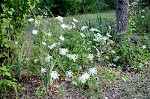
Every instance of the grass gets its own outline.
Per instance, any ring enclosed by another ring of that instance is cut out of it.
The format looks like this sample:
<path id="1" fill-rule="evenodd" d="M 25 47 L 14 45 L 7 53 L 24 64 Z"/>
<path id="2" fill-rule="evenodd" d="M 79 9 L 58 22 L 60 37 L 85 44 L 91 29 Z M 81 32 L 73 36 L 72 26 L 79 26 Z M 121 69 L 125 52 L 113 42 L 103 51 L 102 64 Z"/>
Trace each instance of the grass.
<path id="1" fill-rule="evenodd" d="M 108 20 L 114 20 L 115 22 L 116 16 L 115 18 L 116 14 L 115 11 L 111 11 L 107 12 L 104 12 L 96 14 L 84 14 L 80 15 L 70 16 L 64 17 L 64 21 L 67 22 L 73 21 L 71 20 L 74 18 L 79 20 L 79 24 L 78 22 L 79 25 L 83 25 L 88 22 L 90 21 L 92 25 L 93 23 L 93 26 L 96 22 L 97 16 L 101 16 L 103 18 L 101 19 Z M 45 19 L 48 21 L 53 20 L 53 18 L 47 18 L 49 19 Z"/>
<path id="2" fill-rule="evenodd" d="M 71 18 L 74 18 L 79 19 L 81 23 L 82 23 L 86 22 L 90 20 L 94 20 L 94 22 L 97 18 L 97 16 L 101 16 L 103 20 L 104 19 L 115 20 L 115 12 L 113 11 L 109 12 L 102 13 L 94 14 L 85 14 L 81 15 L 71 16 L 65 17 L 65 21 L 69 21 L 73 19 Z"/>

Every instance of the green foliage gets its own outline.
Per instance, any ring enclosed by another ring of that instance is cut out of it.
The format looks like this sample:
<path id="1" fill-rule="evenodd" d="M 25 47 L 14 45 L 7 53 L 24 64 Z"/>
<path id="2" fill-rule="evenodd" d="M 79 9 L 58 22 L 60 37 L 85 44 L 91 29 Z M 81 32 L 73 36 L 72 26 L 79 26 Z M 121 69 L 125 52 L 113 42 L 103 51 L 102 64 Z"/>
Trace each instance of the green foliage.
<path id="1" fill-rule="evenodd" d="M 135 44 L 131 42 L 127 37 L 125 40 L 121 41 L 115 45 L 116 49 L 115 47 L 116 54 L 114 55 L 113 56 L 112 62 L 119 66 L 120 66 L 126 70 L 131 69 L 138 71 L 139 71 L 143 70 L 145 63 L 146 65 L 148 60 L 150 57 L 148 56 L 150 56 L 147 48 L 145 49 L 142 48 L 143 45 L 138 42 L 138 44 Z"/>
<path id="2" fill-rule="evenodd" d="M 37 15 L 45 14 L 46 15 L 51 16 L 51 14 L 52 12 L 54 16 L 61 15 L 61 16 L 74 15 L 86 13 L 96 13 L 107 9 L 107 10 L 111 8 L 111 9 L 114 9 L 115 3 L 114 5 L 114 1 L 110 0 L 109 1 L 101 0 L 42 0 L 36 7 L 35 11 L 33 12 Z M 112 7 L 113 5 L 113 8 Z"/>
<path id="3" fill-rule="evenodd" d="M 0 55 L 1 63 L 3 63 L 3 61 L 5 58 L 10 56 L 10 52 L 12 52 L 11 48 L 11 44 L 10 42 L 16 38 L 17 38 L 18 33 L 20 33 L 22 29 L 20 28 L 23 27 L 25 25 L 24 22 L 25 24 L 24 20 L 26 16 L 26 14 L 34 8 L 36 1 L 32 2 L 30 0 L 20 1 L 19 2 L 15 0 L 3 0 L 5 1 L 1 3 L 2 13 L 0 15 L 1 20 L 0 31 L 1 32 L 0 37 L 0 47 L 2 51 L 1 50 Z"/>
<path id="4" fill-rule="evenodd" d="M 25 26 L 25 20 L 27 16 L 27 15 L 35 6 L 36 2 L 38 2 L 38 0 L 34 1 L 28 0 L 3 0 L 0 5 L 1 10 L 0 17 L 1 21 L 0 28 L 0 73 L 0 87 L 1 85 L 0 90 L 2 94 L 4 91 L 5 95 L 9 89 L 10 91 L 11 87 L 17 93 L 19 85 L 17 84 L 17 80 L 15 80 L 12 76 L 13 72 L 12 71 L 11 73 L 12 67 L 10 65 L 11 63 L 12 62 L 8 60 L 11 58 L 12 58 L 13 54 L 16 53 L 14 49 L 15 48 L 13 42 L 14 44 L 13 40 L 14 42 L 18 37 L 22 31 L 24 26 Z M 4 65 L 9 65 L 11 69 L 8 69 L 8 67 Z"/>
<path id="5" fill-rule="evenodd" d="M 13 78 L 10 71 L 7 67 L 8 66 L 3 66 L 1 67 L 0 68 L 0 92 L 1 96 L 0 97 L 2 98 L 7 97 L 8 93 L 9 90 L 13 89 L 15 91 L 16 95 L 17 93 L 20 88 L 20 86 L 17 82 L 17 80 Z"/>
<path id="6" fill-rule="evenodd" d="M 103 9 L 106 10 L 115 10 L 116 6 L 116 0 L 105 0 L 103 1 L 104 5 Z"/>
<path id="7" fill-rule="evenodd" d="M 149 29 L 150 25 L 149 22 L 150 24 L 149 16 L 150 18 L 150 11 L 147 7 L 146 9 L 142 9 L 137 13 L 135 21 L 136 21 L 136 28 L 137 32 L 142 33 L 140 34 L 146 33 L 150 33 L 150 27 Z"/>

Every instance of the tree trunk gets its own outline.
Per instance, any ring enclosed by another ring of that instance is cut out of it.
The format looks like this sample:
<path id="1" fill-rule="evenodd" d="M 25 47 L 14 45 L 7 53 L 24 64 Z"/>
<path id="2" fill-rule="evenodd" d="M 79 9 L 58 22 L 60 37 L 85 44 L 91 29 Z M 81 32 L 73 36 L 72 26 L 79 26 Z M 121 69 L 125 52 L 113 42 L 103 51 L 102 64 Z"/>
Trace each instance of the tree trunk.
<path id="1" fill-rule="evenodd" d="M 129 0 L 117 0 L 116 5 L 116 11 L 117 25 L 117 31 L 120 32 L 127 30 L 129 22 L 129 14 L 130 16 L 129 11 L 130 11 L 129 6 Z"/>

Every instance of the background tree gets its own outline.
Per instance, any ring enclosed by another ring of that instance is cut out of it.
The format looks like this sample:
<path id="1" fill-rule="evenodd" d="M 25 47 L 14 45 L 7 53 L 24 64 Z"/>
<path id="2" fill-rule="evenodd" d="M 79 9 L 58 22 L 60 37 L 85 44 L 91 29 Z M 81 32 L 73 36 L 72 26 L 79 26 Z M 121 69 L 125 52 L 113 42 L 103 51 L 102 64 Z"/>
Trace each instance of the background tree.
<path id="1" fill-rule="evenodd" d="M 116 5 L 116 11 L 117 25 L 117 31 L 120 32 L 124 31 L 128 28 L 129 20 L 129 10 L 130 12 L 129 5 L 129 0 L 117 0 Z"/>

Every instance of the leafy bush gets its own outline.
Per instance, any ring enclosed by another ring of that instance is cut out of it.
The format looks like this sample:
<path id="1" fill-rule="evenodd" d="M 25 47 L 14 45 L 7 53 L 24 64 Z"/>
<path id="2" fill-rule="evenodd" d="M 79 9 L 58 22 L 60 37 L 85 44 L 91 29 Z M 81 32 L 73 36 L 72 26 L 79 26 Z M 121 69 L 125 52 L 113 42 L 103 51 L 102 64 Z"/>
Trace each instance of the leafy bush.
<path id="1" fill-rule="evenodd" d="M 1 97 L 0 95 L 1 98 L 8 97 L 8 91 L 12 89 L 14 90 L 17 95 L 18 90 L 20 89 L 20 85 L 18 84 L 16 79 L 13 78 L 10 71 L 7 67 L 8 66 L 3 66 L 1 67 L 0 68 L 0 91 Z"/>
<path id="2" fill-rule="evenodd" d="M 1 21 L 0 28 L 0 63 L 0 92 L 6 94 L 9 89 L 10 91 L 11 87 L 17 94 L 18 88 L 17 80 L 13 79 L 16 78 L 11 74 L 13 74 L 12 70 L 12 66 L 11 69 L 7 69 L 9 68 L 7 67 L 11 65 L 11 61 L 9 61 L 10 57 L 11 59 L 12 57 L 15 52 L 13 42 L 14 41 L 16 40 L 22 31 L 22 30 L 25 25 L 25 20 L 27 16 L 27 13 L 31 11 L 34 7 L 36 3 L 39 0 L 33 1 L 35 2 L 28 0 L 18 0 L 20 1 L 12 0 L 3 0 L 1 3 L 1 10 L 0 17 Z"/>
<path id="3" fill-rule="evenodd" d="M 0 29 L 1 33 L 0 36 L 0 51 L 1 49 L 0 58 L 2 64 L 5 58 L 10 56 L 10 53 L 8 52 L 12 52 L 11 48 L 11 44 L 10 42 L 16 38 L 17 38 L 18 33 L 22 32 L 21 31 L 21 27 L 25 26 L 24 25 L 24 20 L 26 16 L 26 14 L 34 8 L 35 4 L 35 2 L 30 2 L 30 0 L 23 1 L 19 1 L 19 2 L 15 0 L 7 1 L 9 0 L 3 0 L 5 1 L 1 3 L 2 13 L 0 14 L 1 22 Z"/>

